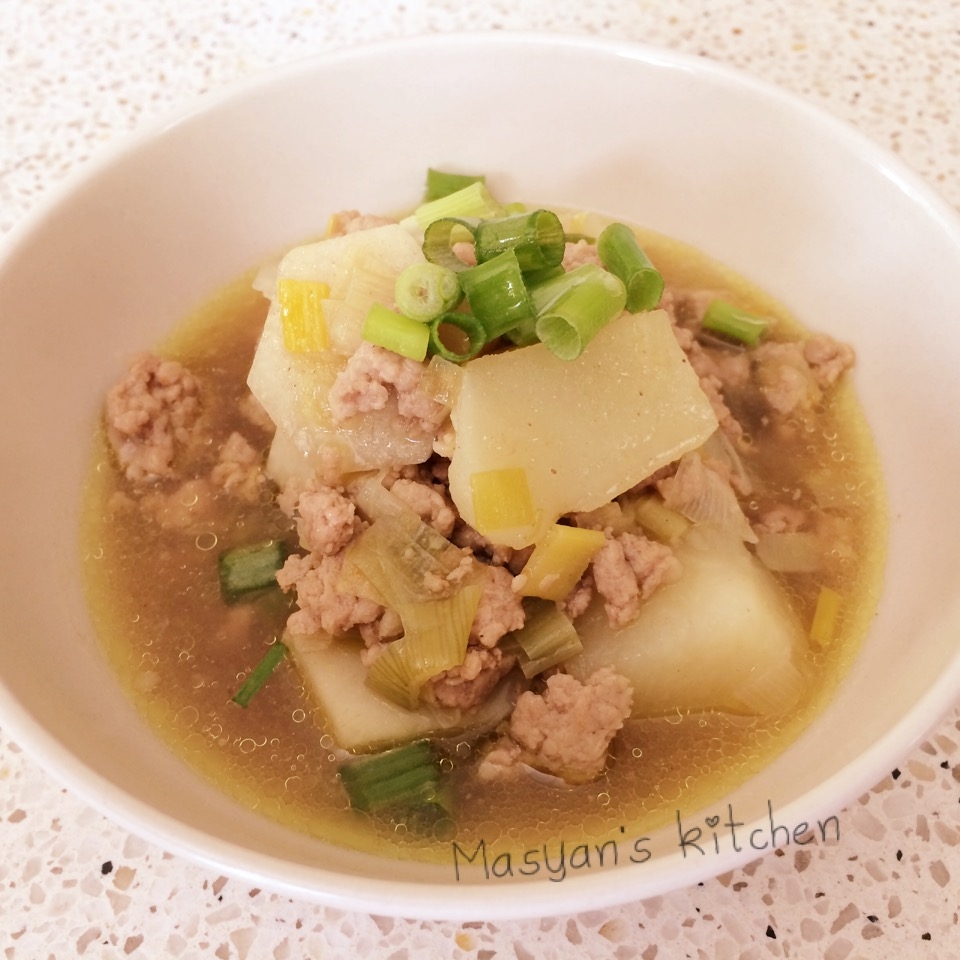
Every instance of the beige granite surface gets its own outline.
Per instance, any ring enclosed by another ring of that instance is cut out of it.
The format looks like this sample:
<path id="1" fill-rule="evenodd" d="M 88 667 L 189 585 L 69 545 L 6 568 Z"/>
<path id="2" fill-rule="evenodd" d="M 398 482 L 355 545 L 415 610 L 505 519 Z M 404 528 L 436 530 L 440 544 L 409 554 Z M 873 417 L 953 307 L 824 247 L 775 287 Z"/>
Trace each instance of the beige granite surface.
<path id="1" fill-rule="evenodd" d="M 351 914 L 279 896 L 170 855 L 110 822 L 60 787 L 0 729 L 0 959 L 5 960 L 60 958 L 202 958 L 252 960 L 355 957 L 493 960 L 564 957 L 663 958 L 948 958 L 960 954 L 960 719 L 958 708 L 881 783 L 840 814 L 840 840 L 812 848 L 783 850 L 699 886 L 607 911 L 503 924 L 402 921 Z M 517 0 L 480 3 L 433 0 L 359 0 L 319 3 L 302 0 L 47 0 L 0 0 L 0 233 L 18 223 L 53 185 L 117 137 L 197 95 L 295 57 L 385 38 L 459 30 L 543 30 L 619 37 L 709 57 L 774 83 L 841 117 L 898 155 L 960 207 L 960 3 L 950 0 L 873 3 L 842 0 Z"/>

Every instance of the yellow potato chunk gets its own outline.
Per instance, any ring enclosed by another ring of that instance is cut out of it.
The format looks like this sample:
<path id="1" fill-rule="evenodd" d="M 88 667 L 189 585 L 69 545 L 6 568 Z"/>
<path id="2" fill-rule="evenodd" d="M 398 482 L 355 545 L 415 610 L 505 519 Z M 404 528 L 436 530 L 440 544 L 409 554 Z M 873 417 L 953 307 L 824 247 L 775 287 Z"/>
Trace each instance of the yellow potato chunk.
<path id="1" fill-rule="evenodd" d="M 520 548 L 541 538 L 559 517 L 569 512 L 594 510 L 687 452 L 700 446 L 717 427 L 717 420 L 695 374 L 679 346 L 665 311 L 634 315 L 624 314 L 605 327 L 575 361 L 560 360 L 541 344 L 477 358 L 465 366 L 459 396 L 451 415 L 457 438 L 449 472 L 451 495 L 462 517 L 493 542 Z M 503 530 L 485 529 L 474 507 L 470 478 L 487 471 L 521 469 L 526 473 L 536 517 L 530 526 Z"/>

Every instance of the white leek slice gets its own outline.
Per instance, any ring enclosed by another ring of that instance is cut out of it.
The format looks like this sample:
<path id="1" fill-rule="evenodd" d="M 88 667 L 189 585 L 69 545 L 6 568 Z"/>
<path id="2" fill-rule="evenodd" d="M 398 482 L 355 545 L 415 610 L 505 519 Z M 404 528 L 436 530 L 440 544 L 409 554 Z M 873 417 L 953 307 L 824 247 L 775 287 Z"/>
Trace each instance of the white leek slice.
<path id="1" fill-rule="evenodd" d="M 448 598 L 420 603 L 408 603 L 399 611 L 405 634 L 400 639 L 390 642 L 368 669 L 367 684 L 384 697 L 408 709 L 416 709 L 422 687 L 429 679 L 463 663 L 466 652 L 471 627 L 480 597 L 480 586 L 467 585 Z"/>
<path id="2" fill-rule="evenodd" d="M 807 648 L 806 635 L 775 581 L 735 535 L 711 528 L 693 528 L 674 550 L 684 569 L 680 580 L 662 587 L 643 603 L 638 619 L 620 631 L 611 631 L 602 608 L 597 605 L 576 621 L 584 649 L 583 654 L 567 662 L 568 672 L 581 679 L 607 664 L 629 679 L 634 689 L 634 716 L 651 716 L 712 709 L 744 714 L 776 714 L 787 710 L 796 703 L 805 688 L 804 652 Z"/>
<path id="3" fill-rule="evenodd" d="M 469 562 L 462 551 L 424 522 L 412 510 L 392 516 L 382 515 L 356 537 L 345 550 L 344 564 L 359 570 L 370 582 L 389 607 L 403 617 L 404 607 L 450 595 L 464 577 L 458 575 L 461 564 Z"/>
<path id="4" fill-rule="evenodd" d="M 675 474 L 661 481 L 658 486 L 667 507 L 678 512 L 695 524 L 712 525 L 735 534 L 747 542 L 756 543 L 757 538 L 729 482 L 717 472 L 706 465 L 698 452 L 694 451 L 683 456 Z"/>
<path id="5" fill-rule="evenodd" d="M 560 360 L 541 344 L 478 358 L 465 365 L 459 395 L 451 415 L 457 437 L 449 472 L 451 495 L 464 521 L 477 528 L 470 485 L 472 476 L 483 471 L 524 468 L 538 519 L 532 530 L 501 533 L 479 530 L 495 542 L 518 548 L 541 538 L 559 517 L 570 512 L 594 510 L 705 441 L 717 427 L 717 420 L 695 374 L 678 344 L 666 312 L 656 311 L 645 314 L 619 316 L 599 332 L 576 361 Z"/>

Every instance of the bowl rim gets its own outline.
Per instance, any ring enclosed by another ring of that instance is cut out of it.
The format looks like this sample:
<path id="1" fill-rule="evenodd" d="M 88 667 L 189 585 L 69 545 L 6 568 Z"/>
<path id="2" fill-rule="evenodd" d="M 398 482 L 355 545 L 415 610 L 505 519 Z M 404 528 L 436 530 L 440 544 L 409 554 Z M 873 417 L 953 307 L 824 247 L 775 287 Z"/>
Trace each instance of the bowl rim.
<path id="1" fill-rule="evenodd" d="M 287 895 L 338 908 L 429 920 L 515 919 L 606 907 L 692 885 L 756 858 L 756 851 L 723 854 L 674 871 L 671 857 L 637 875 L 628 893 L 604 871 L 591 871 L 554 884 L 507 885 L 457 888 L 451 884 L 411 884 L 388 879 L 351 877 L 321 867 L 300 865 L 252 852 L 235 843 L 218 841 L 137 799 L 82 763 L 37 721 L 0 678 L 0 720 L 13 739 L 51 775 L 87 803 L 131 833 L 204 866 Z M 110 141 L 52 185 L 0 240 L 0 271 L 21 245 L 53 219 L 66 199 L 168 130 L 202 116 L 253 91 L 301 76 L 333 72 L 340 63 L 374 60 L 386 53 L 406 53 L 448 46 L 501 48 L 556 47 L 621 58 L 651 67 L 681 70 L 771 103 L 788 112 L 812 119 L 828 138 L 889 179 L 947 231 L 960 250 L 960 215 L 930 184 L 898 157 L 837 116 L 795 93 L 711 59 L 635 42 L 596 36 L 526 31 L 480 31 L 430 34 L 374 42 L 308 55 L 247 75 L 169 109 Z M 880 781 L 894 763 L 914 749 L 955 704 L 960 683 L 960 650 L 926 695 L 883 736 L 841 771 L 778 812 L 787 820 L 800 811 L 805 819 L 833 814 Z"/>

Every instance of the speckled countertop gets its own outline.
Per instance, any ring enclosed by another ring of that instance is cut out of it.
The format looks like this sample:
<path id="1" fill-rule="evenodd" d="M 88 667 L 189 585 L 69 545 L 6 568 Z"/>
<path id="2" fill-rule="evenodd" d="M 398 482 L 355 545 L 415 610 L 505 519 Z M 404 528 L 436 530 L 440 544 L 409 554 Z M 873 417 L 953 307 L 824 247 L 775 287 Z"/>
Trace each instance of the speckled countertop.
<path id="1" fill-rule="evenodd" d="M 57 958 L 203 958 L 251 960 L 358 957 L 494 960 L 561 957 L 672 958 L 943 958 L 960 955 L 960 714 L 957 708 L 896 770 L 840 815 L 840 842 L 774 854 L 705 884 L 609 911 L 498 925 L 415 922 L 349 914 L 257 890 L 164 852 L 113 824 L 60 787 L 0 729 L 0 956 L 6 960 Z M 589 33 L 639 41 L 713 58 L 791 90 L 849 122 L 897 154 L 960 207 L 960 3 L 954 0 L 911 0 L 882 3 L 852 0 L 491 0 L 356 0 L 322 3 L 300 0 L 0 0 L 0 233 L 9 229 L 65 174 L 127 131 L 199 94 L 295 57 L 390 37 L 469 29 L 540 30 Z"/>

